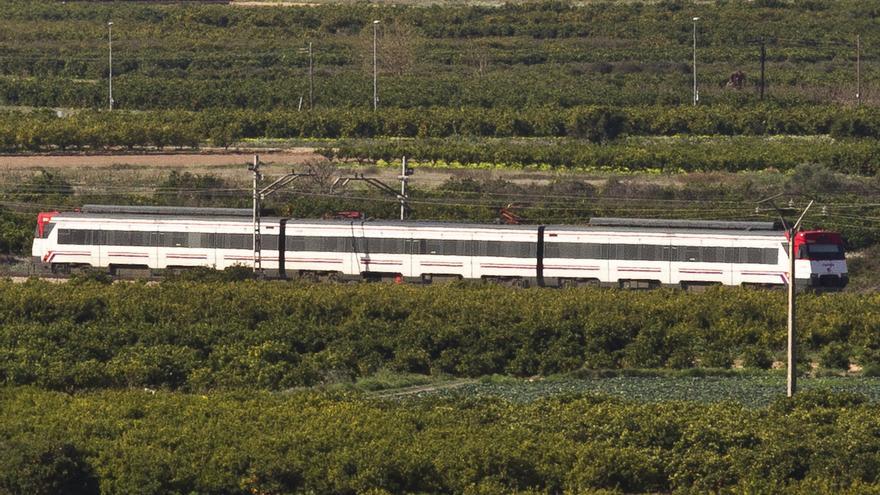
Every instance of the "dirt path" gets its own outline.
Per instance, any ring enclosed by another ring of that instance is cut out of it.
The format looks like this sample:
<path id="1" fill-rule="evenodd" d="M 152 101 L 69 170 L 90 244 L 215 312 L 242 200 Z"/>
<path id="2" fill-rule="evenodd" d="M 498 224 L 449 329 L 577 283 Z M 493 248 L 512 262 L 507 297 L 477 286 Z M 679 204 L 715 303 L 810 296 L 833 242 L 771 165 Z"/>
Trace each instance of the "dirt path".
<path id="1" fill-rule="evenodd" d="M 438 384 L 424 385 L 397 389 L 385 390 L 371 394 L 372 398 L 393 398 L 422 393 L 435 392 L 435 391 L 452 389 L 478 382 L 471 378 Z"/>
<path id="2" fill-rule="evenodd" d="M 252 161 L 254 152 L 177 152 L 165 153 L 131 154 L 80 154 L 58 155 L 12 155 L 0 156 L 0 171 L 10 171 L 28 169 L 105 168 L 128 167 L 161 168 L 177 168 L 243 166 Z M 317 160 L 324 160 L 321 156 L 314 153 L 313 148 L 294 148 L 283 151 L 256 151 L 264 162 L 287 166 L 298 165 Z"/>

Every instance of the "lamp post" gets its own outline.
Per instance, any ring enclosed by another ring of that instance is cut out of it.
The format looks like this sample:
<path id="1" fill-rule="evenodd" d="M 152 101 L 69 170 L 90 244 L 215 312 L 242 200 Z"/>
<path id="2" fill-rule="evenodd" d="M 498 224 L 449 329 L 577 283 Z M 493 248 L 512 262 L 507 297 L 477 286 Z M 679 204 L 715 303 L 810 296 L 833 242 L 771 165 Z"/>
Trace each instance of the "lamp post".
<path id="1" fill-rule="evenodd" d="M 697 87 L 697 80 L 696 57 L 696 22 L 701 18 L 697 17 L 693 17 L 693 83 L 693 105 L 696 106 L 698 102 L 699 98 Z"/>
<path id="2" fill-rule="evenodd" d="M 113 102 L 114 104 L 112 89 L 112 74 L 113 76 L 112 67 L 112 28 L 113 22 L 108 22 L 108 36 L 109 58 L 109 86 L 108 90 L 109 106 L 109 110 L 112 111 L 113 109 Z"/>
<path id="3" fill-rule="evenodd" d="M 377 75 L 377 27 L 380 22 L 379 20 L 374 20 L 373 23 L 373 92 L 373 106 L 374 112 L 377 108 L 378 104 Z"/>

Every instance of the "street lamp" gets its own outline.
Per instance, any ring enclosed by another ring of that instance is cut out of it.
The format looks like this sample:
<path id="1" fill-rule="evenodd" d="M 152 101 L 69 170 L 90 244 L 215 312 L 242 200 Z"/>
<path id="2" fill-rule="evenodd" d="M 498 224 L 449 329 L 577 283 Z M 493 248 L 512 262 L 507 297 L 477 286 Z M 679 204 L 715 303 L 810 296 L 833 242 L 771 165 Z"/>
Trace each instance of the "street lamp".
<path id="1" fill-rule="evenodd" d="M 109 110 L 112 111 L 113 109 L 113 102 L 114 104 L 112 89 L 112 28 L 113 22 L 108 22 L 108 35 L 109 57 Z"/>
<path id="2" fill-rule="evenodd" d="M 377 27 L 380 22 L 379 20 L 374 20 L 373 23 L 373 68 L 373 102 L 374 112 L 377 108 L 378 103 L 377 80 Z"/>
<path id="3" fill-rule="evenodd" d="M 697 80 L 696 57 L 696 22 L 701 18 L 697 17 L 693 17 L 693 83 L 693 105 L 696 106 L 698 102 L 699 98 L 697 87 Z"/>

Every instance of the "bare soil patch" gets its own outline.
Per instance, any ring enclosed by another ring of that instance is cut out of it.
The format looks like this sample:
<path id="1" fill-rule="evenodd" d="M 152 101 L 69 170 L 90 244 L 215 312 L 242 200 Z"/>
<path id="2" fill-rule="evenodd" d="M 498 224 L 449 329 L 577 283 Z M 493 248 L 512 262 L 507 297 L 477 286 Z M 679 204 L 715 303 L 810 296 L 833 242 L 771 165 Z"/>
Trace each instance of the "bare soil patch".
<path id="1" fill-rule="evenodd" d="M 33 169 L 97 168 L 126 166 L 152 168 L 168 168 L 183 169 L 205 167 L 234 166 L 239 164 L 243 167 L 253 159 L 253 152 L 208 153 L 168 152 L 166 153 L 119 154 L 59 154 L 15 155 L 0 156 L 0 171 Z M 316 154 L 312 148 L 294 148 L 289 150 L 264 152 L 258 152 L 262 161 L 284 166 L 300 165 L 324 158 Z"/>

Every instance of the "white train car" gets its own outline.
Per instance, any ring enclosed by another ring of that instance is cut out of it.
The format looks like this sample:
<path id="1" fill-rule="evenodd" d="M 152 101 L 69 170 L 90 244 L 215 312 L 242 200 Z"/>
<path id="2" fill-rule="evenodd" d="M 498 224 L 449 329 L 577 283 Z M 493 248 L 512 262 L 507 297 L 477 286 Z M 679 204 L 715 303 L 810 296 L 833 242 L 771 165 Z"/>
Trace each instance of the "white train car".
<path id="1" fill-rule="evenodd" d="M 630 219 L 593 219 L 587 226 L 493 225 L 426 222 L 387 222 L 264 218 L 261 223 L 261 267 L 269 273 L 284 277 L 383 279 L 429 282 L 441 279 L 484 279 L 520 285 L 561 286 L 591 285 L 636 288 L 736 285 L 780 286 L 787 284 L 787 236 L 768 222 L 718 222 Z M 249 210 L 206 208 L 130 207 L 89 207 L 75 213 L 40 213 L 32 255 L 55 272 L 83 266 L 123 269 L 160 270 L 204 266 L 221 269 L 237 265 L 253 266 L 253 226 Z M 822 231 L 799 232 L 795 239 L 797 285 L 838 289 L 848 282 L 843 243 L 839 234 Z"/>

